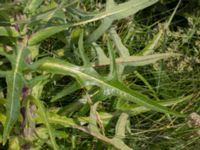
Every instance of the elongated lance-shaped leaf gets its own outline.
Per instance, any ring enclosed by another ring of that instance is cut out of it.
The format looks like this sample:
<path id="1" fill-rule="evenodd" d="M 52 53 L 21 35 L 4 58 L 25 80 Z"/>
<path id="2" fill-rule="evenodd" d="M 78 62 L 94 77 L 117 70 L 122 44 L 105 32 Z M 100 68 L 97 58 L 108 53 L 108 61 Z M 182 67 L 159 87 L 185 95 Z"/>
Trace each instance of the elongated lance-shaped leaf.
<path id="1" fill-rule="evenodd" d="M 107 45 L 108 49 L 110 58 L 110 71 L 109 78 L 113 80 L 118 80 L 118 75 L 116 63 L 114 51 L 112 47 L 109 39 L 108 38 Z"/>
<path id="2" fill-rule="evenodd" d="M 109 28 L 112 24 L 112 20 L 108 19 L 110 18 L 106 18 L 102 20 L 102 24 L 88 37 L 87 42 L 90 43 L 95 41 L 99 39 L 97 38 L 101 38 L 99 37 L 104 33 L 105 33 L 106 30 L 109 29 Z"/>
<path id="3" fill-rule="evenodd" d="M 90 63 L 88 58 L 85 53 L 83 42 L 83 37 L 84 33 L 82 29 L 81 32 L 78 43 L 79 52 L 81 57 L 83 61 L 84 66 L 87 66 L 85 67 L 90 66 Z"/>
<path id="4" fill-rule="evenodd" d="M 133 116 L 137 115 L 150 111 L 150 109 L 146 108 L 146 107 L 133 104 L 128 103 L 123 101 L 119 101 L 119 102 L 117 105 L 117 109 L 123 111 L 127 112 L 129 115 Z M 51 114 L 49 119 L 50 123 L 53 123 L 57 122 L 56 119 L 59 123 L 59 118 L 62 118 L 67 121 L 65 123 L 67 127 L 79 125 L 77 124 L 77 121 L 81 123 L 79 124 L 88 124 L 90 119 L 89 117 L 82 117 L 76 118 L 74 121 L 72 118 L 68 118 L 66 117 L 53 114 Z M 157 102 L 161 105 L 166 106 L 171 106 L 176 105 L 180 103 L 185 102 L 191 99 L 195 95 L 190 95 L 186 96 L 179 97 L 172 99 L 168 99 L 164 101 L 161 101 Z M 118 116 L 118 112 L 112 114 L 110 113 L 102 112 L 97 113 L 100 115 L 102 121 L 109 120 L 113 117 L 116 116 Z M 115 133 L 117 134 L 118 130 L 117 132 L 118 129 L 116 129 Z M 40 122 L 39 123 L 43 121 L 36 120 Z M 116 128 L 118 128 L 117 125 Z M 85 101 L 87 101 L 86 99 Z M 121 132 L 120 130 L 119 132 Z M 70 109 L 70 106 L 69 107 Z"/>
<path id="5" fill-rule="evenodd" d="M 85 125 L 89 123 L 90 121 L 90 117 L 83 117 L 73 118 L 69 118 L 65 116 L 56 114 L 54 113 L 50 113 L 49 116 L 49 120 L 50 124 L 64 124 L 66 128 L 67 127 L 73 127 L 81 125 Z M 110 113 L 102 112 L 100 112 L 98 113 L 101 118 L 102 122 L 111 120 L 114 115 Z M 42 120 L 40 116 L 36 117 L 37 123 L 42 123 Z"/>
<path id="6" fill-rule="evenodd" d="M 93 66 L 100 64 L 104 64 L 104 62 L 109 62 L 109 59 L 105 54 L 103 50 L 98 44 L 94 43 L 93 44 L 93 48 L 96 50 L 98 58 L 98 64 L 96 64 Z"/>
<path id="7" fill-rule="evenodd" d="M 107 3 L 106 7 L 106 11 L 97 15 L 93 18 L 90 20 L 96 20 L 103 19 L 101 25 L 89 36 L 87 41 L 90 42 L 96 41 L 112 24 L 113 21 L 121 19 L 127 17 L 136 13 L 140 10 L 141 10 L 149 6 L 150 6 L 158 1 L 159 0 L 130 0 L 130 1 L 119 4 L 115 4 L 114 1 L 112 1 L 108 0 Z"/>
<path id="8" fill-rule="evenodd" d="M 17 51 L 16 59 L 12 61 L 12 70 L 8 72 L 6 77 L 7 87 L 7 92 L 6 111 L 7 111 L 6 116 L 6 122 L 4 127 L 3 136 L 3 143 L 5 144 L 10 133 L 19 116 L 20 110 L 20 99 L 23 86 L 23 81 L 22 71 L 26 64 L 25 59 L 28 53 L 28 49 L 24 48 L 18 48 Z"/>
<path id="9" fill-rule="evenodd" d="M 146 107 L 142 106 L 140 106 L 128 103 L 122 101 L 118 101 L 117 108 L 118 109 L 122 111 L 128 112 L 129 114 L 133 116 L 143 113 L 150 111 L 150 109 Z M 176 104 L 190 100 L 194 95 L 187 95 L 189 96 L 182 97 L 178 97 L 173 99 L 169 99 L 164 101 L 158 101 L 159 104 L 163 106 L 169 106 L 176 105 Z"/>
<path id="10" fill-rule="evenodd" d="M 129 116 L 127 115 L 129 114 L 123 113 L 122 113 L 119 118 L 115 128 L 115 137 L 113 138 L 118 138 L 122 140 L 125 136 L 125 134 L 126 124 Z"/>
<path id="11" fill-rule="evenodd" d="M 62 8 L 66 8 L 78 2 L 80 0 L 73 0 L 72 2 L 68 3 L 68 1 L 63 1 L 58 5 L 54 5 L 53 9 L 51 6 L 50 9 L 46 10 L 44 11 L 46 12 L 41 12 L 38 14 L 33 14 L 35 15 L 28 18 L 22 20 L 18 20 L 14 22 L 20 24 L 26 24 L 24 23 L 29 24 L 34 23 L 40 21 L 47 22 L 52 18 L 56 16 L 57 11 L 62 11 Z M 26 6 L 25 10 L 26 8 L 25 12 L 26 11 L 28 10 Z M 35 0 L 36 3 L 37 0 Z M 36 5 L 38 5 L 37 3 Z"/>
<path id="12" fill-rule="evenodd" d="M 115 45 L 120 57 L 125 59 L 126 61 L 126 58 L 130 56 L 129 50 L 124 46 L 119 36 L 113 27 L 112 29 L 111 27 L 109 34 L 110 32 L 110 35 L 115 44 Z M 118 70 L 118 75 L 120 80 L 121 78 L 125 68 L 125 65 L 123 64 L 118 64 L 117 66 Z"/>
<path id="13" fill-rule="evenodd" d="M 97 110 L 98 103 L 93 104 L 95 105 L 91 105 L 90 109 L 90 113 L 89 126 L 88 125 L 89 130 L 98 134 L 100 134 L 100 132 L 97 125 L 97 113 L 96 108 Z"/>
<path id="14" fill-rule="evenodd" d="M 51 100 L 51 102 L 54 102 L 61 98 L 66 96 L 72 93 L 81 88 L 79 84 L 76 82 L 72 82 L 74 83 L 68 83 L 70 84 L 66 85 L 67 86 L 62 89 L 64 90 L 62 90 L 55 95 Z"/>
<path id="15" fill-rule="evenodd" d="M 180 117 L 184 117 L 185 115 L 179 113 L 171 110 L 165 107 L 160 105 L 156 102 L 151 100 L 144 95 L 136 91 L 132 90 L 128 88 L 124 85 L 116 81 L 108 81 L 104 79 L 99 75 L 98 75 L 96 71 L 91 68 L 87 68 L 76 66 L 67 62 L 61 60 L 49 58 L 45 58 L 37 62 L 30 66 L 30 69 L 37 69 L 42 70 L 56 74 L 69 75 L 73 76 L 74 77 L 79 80 L 83 80 L 82 81 L 85 86 L 90 85 L 95 85 L 103 89 L 105 95 L 116 96 L 118 96 L 124 99 L 138 104 L 139 105 L 144 106 L 148 108 L 156 111 L 174 115 Z"/>
<path id="16" fill-rule="evenodd" d="M 55 115 L 51 115 L 51 116 L 50 120 L 52 124 L 56 124 L 66 127 L 72 126 L 72 127 L 82 131 L 93 136 L 94 137 L 108 144 L 113 146 L 115 148 L 119 150 L 132 150 L 131 148 L 126 145 L 123 141 L 117 138 L 115 138 L 111 139 L 99 133 L 89 130 L 88 129 L 78 125 L 76 123 L 73 119 L 69 118 L 67 118 L 64 116 Z"/>
<path id="17" fill-rule="evenodd" d="M 131 14 L 135 14 L 131 12 L 129 15 L 127 15 L 126 11 L 132 11 L 131 9 L 136 7 L 141 6 L 140 9 L 140 10 L 151 5 L 152 5 L 159 1 L 157 0 L 146 0 L 146 4 L 144 1 L 145 0 L 139 2 L 138 0 L 133 0 L 131 1 L 125 2 L 124 5 L 120 4 L 116 5 L 118 4 L 115 5 L 115 9 L 113 9 L 109 11 L 105 11 L 98 14 L 94 17 L 90 19 L 86 20 L 76 23 L 72 24 L 72 26 L 75 26 L 84 25 L 88 23 L 100 20 L 105 19 L 108 17 L 111 17 L 111 16 L 117 20 L 121 19 L 130 15 Z M 124 15 L 119 15 L 121 13 Z M 120 7 L 117 6 L 119 5 Z M 132 7 L 129 6 L 131 5 Z M 113 20 L 112 18 L 110 19 Z"/>
<path id="18" fill-rule="evenodd" d="M 30 46 L 38 44 L 42 41 L 57 33 L 68 29 L 68 26 L 66 25 L 61 25 L 57 26 L 54 26 L 48 27 L 44 29 L 42 29 L 37 32 L 33 34 L 28 43 L 29 43 Z"/>
<path id="19" fill-rule="evenodd" d="M 120 57 L 125 57 L 130 56 L 129 50 L 124 46 L 121 40 L 121 39 L 114 28 L 111 28 L 109 32 L 111 37 L 115 44 L 115 45 Z"/>
<path id="20" fill-rule="evenodd" d="M 54 149 L 55 150 L 59 150 L 59 149 L 57 145 L 55 140 L 53 128 L 50 126 L 48 114 L 47 114 L 45 109 L 41 101 L 38 99 L 32 96 L 29 96 L 28 99 L 30 99 L 38 108 L 38 113 L 40 116 L 42 120 L 42 121 L 45 125 L 48 131 L 49 136 L 51 141 L 52 146 Z"/>
<path id="21" fill-rule="evenodd" d="M 82 114 L 80 115 L 85 115 L 85 112 L 86 114 L 89 110 L 89 106 L 84 104 L 88 103 L 87 102 L 87 99 L 86 98 L 83 98 L 79 99 L 79 100 L 69 104 L 64 107 L 60 109 L 59 113 L 63 115 L 66 115 L 71 113 L 72 112 L 80 110 L 81 107 L 82 109 L 82 111 L 78 111 Z M 107 97 L 106 95 L 103 95 L 103 90 L 98 91 L 100 90 L 97 91 L 95 92 L 91 95 L 90 96 L 92 100 L 95 103 L 96 102 L 105 100 Z M 83 111 L 84 109 L 84 113 Z"/>
<path id="22" fill-rule="evenodd" d="M 116 62 L 117 64 L 121 64 L 127 66 L 143 66 L 147 65 L 152 64 L 160 60 L 165 59 L 172 57 L 178 57 L 182 55 L 175 53 L 156 53 L 158 54 L 154 54 L 145 56 L 127 56 L 125 60 L 123 57 L 116 58 Z M 101 60 L 101 58 L 100 59 L 98 63 L 97 64 L 93 64 L 94 68 L 96 65 L 97 67 L 100 66 L 105 66 L 110 64 L 110 60 L 108 59 L 104 59 L 104 61 Z M 102 57 L 100 56 L 100 52 L 97 53 L 99 57 Z"/>
<path id="23" fill-rule="evenodd" d="M 93 12 L 87 12 L 86 10 L 86 12 L 82 10 L 78 9 L 75 8 L 77 7 L 68 7 L 67 10 L 71 13 L 81 18 L 88 19 L 95 16 L 97 13 Z M 78 3 L 78 0 L 77 1 Z"/>
<path id="24" fill-rule="evenodd" d="M 180 55 L 181 54 L 171 53 L 161 53 L 144 56 L 129 56 L 129 54 L 128 50 L 122 43 L 118 35 L 113 30 L 115 29 L 113 29 L 110 31 L 111 37 L 115 43 L 116 46 L 118 50 L 120 57 L 115 60 L 117 64 L 118 68 L 118 76 L 120 77 L 123 72 L 124 68 L 127 66 L 142 66 L 152 64 L 156 62 L 157 61 L 171 57 L 179 57 Z M 105 54 L 101 47 L 99 46 L 95 43 L 93 43 L 93 45 L 97 53 L 98 58 L 98 62 L 94 64 L 93 63 L 93 67 L 97 67 L 101 66 L 110 65 L 110 60 Z M 120 43 L 122 44 L 119 44 Z"/>

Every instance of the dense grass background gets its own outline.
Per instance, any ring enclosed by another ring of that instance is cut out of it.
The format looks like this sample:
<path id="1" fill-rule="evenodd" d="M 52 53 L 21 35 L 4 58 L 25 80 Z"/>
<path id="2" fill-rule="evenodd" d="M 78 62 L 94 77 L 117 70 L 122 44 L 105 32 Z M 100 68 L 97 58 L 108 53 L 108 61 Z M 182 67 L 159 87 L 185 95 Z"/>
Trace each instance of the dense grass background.
<path id="1" fill-rule="evenodd" d="M 123 13 L 119 12 L 115 15 L 109 15 L 118 10 L 124 11 L 128 6 L 122 6 L 129 1 L 115 0 L 115 5 L 112 0 L 82 0 L 78 1 L 42 0 L 23 0 L 19 1 L 1 0 L 0 7 L 0 149 L 22 150 L 31 149 L 92 149 L 123 149 L 146 150 L 189 150 L 200 149 L 200 115 L 200 95 L 199 91 L 200 87 L 200 2 L 196 0 L 164 0 L 156 1 L 151 4 L 141 4 Z M 141 1 L 130 0 L 132 7 Z M 121 6 L 115 10 L 115 6 Z M 136 98 L 141 99 L 139 103 Z M 179 116 L 184 113 L 184 117 Z"/>

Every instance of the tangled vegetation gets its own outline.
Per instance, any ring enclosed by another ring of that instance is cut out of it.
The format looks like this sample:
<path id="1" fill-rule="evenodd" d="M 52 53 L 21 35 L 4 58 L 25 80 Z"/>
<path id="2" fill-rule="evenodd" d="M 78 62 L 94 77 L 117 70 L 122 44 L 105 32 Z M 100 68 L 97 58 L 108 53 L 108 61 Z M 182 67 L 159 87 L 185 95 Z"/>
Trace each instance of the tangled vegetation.
<path id="1" fill-rule="evenodd" d="M 198 0 L 84 0 L 1 0 L 0 7 L 0 149 L 23 150 L 52 149 L 56 150 L 69 149 L 100 150 L 104 149 L 135 150 L 189 150 L 200 149 L 200 104 L 200 40 L 200 13 L 199 9 L 200 5 Z"/>

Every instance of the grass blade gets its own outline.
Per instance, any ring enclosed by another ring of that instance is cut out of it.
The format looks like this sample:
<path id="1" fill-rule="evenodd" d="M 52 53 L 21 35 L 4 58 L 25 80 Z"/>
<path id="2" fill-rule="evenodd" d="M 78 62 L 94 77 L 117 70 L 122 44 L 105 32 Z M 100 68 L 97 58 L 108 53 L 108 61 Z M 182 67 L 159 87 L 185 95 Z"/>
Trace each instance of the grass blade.
<path id="1" fill-rule="evenodd" d="M 61 98 L 62 98 L 72 93 L 81 88 L 79 84 L 76 83 L 78 82 L 72 82 L 74 83 L 70 83 L 64 88 L 62 89 L 64 90 L 62 90 L 55 95 L 51 100 L 51 102 L 54 102 L 60 99 Z"/>
<path id="2" fill-rule="evenodd" d="M 179 6 L 180 6 L 181 0 L 179 0 L 179 1 L 176 7 L 170 17 L 168 21 L 164 24 L 164 28 L 161 28 L 158 33 L 154 36 L 153 40 L 151 41 L 150 42 L 139 54 L 140 55 L 148 55 L 153 53 L 156 47 L 158 47 L 159 42 L 163 37 L 165 30 L 167 30 L 168 29 L 170 24 L 171 24 L 172 20 L 175 15 L 177 11 Z"/>

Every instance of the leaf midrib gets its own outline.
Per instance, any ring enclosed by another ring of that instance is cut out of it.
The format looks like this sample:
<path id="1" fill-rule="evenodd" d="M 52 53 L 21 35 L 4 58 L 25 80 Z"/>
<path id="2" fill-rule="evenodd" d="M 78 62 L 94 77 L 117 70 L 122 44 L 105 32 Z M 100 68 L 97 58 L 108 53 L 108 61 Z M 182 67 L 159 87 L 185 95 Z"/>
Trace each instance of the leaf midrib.
<path id="1" fill-rule="evenodd" d="M 137 3 L 136 5 L 128 7 L 128 8 L 126 7 L 122 9 L 119 9 L 120 6 L 121 8 L 120 4 L 113 7 L 113 8 L 111 9 L 115 11 L 111 12 L 110 12 L 111 10 L 106 10 L 106 11 L 99 14 L 95 17 L 91 19 L 79 22 L 72 25 L 72 26 L 76 26 L 80 25 L 85 24 L 96 21 L 103 19 L 107 17 L 109 17 L 113 15 L 115 15 L 119 13 L 121 13 L 133 8 L 133 7 L 137 7 L 144 3 L 145 3 L 147 2 L 143 2 L 141 3 Z M 128 3 L 127 1 L 126 3 Z"/>
<path id="2" fill-rule="evenodd" d="M 22 48 L 20 51 L 19 49 L 19 52 L 17 56 L 16 63 L 14 67 L 13 77 L 12 88 L 13 91 L 9 91 L 12 93 L 11 98 L 11 104 L 9 115 L 7 123 L 8 121 L 8 123 L 6 127 L 6 130 L 8 130 L 9 127 L 11 123 L 12 118 L 12 114 L 14 107 L 14 97 L 15 93 L 14 95 L 15 91 L 14 90 L 16 86 L 16 80 L 19 69 L 20 65 L 19 67 L 21 57 L 22 55 L 22 50 L 23 52 Z M 3 133 L 6 134 L 8 133 Z M 7 131 L 5 131 L 7 132 L 9 131 Z M 6 136 L 5 138 L 7 138 Z"/>
<path id="3" fill-rule="evenodd" d="M 18 73 L 20 61 L 22 54 L 22 50 L 19 50 L 19 55 L 18 53 L 15 67 L 13 74 L 14 74 L 13 79 L 13 83 L 12 81 L 13 84 L 12 89 L 14 89 L 16 85 L 16 78 Z M 11 104 L 10 117 L 12 114 L 13 108 L 14 104 L 13 106 L 14 102 L 13 104 L 14 98 L 14 92 L 12 92 L 12 94 L 11 98 L 12 98 Z M 9 120 L 10 122 L 10 119 Z"/>

